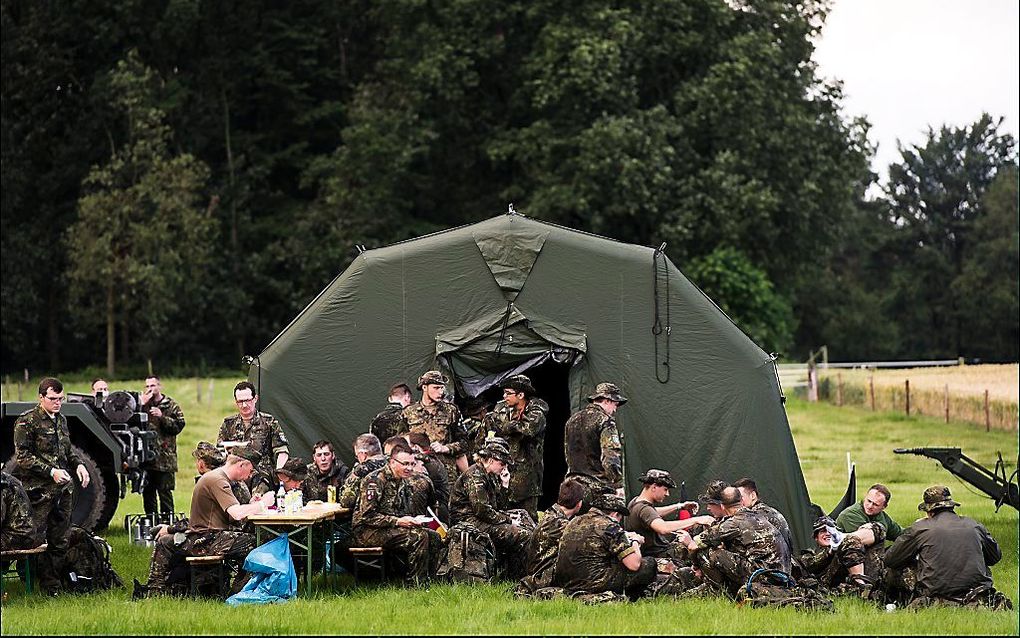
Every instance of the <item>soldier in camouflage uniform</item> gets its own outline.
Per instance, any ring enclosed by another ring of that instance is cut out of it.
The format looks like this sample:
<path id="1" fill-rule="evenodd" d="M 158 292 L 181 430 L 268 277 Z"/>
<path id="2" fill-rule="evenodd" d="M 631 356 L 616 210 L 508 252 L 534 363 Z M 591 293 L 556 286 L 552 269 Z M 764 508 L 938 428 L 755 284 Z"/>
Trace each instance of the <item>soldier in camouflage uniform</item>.
<path id="1" fill-rule="evenodd" d="M 566 421 L 564 445 L 567 464 L 567 476 L 579 480 L 586 488 L 585 501 L 590 503 L 593 496 L 602 493 L 619 493 L 623 485 L 623 462 L 621 437 L 614 418 L 615 411 L 628 400 L 616 385 L 609 383 L 599 383 L 594 394 L 588 397 L 589 404 Z"/>
<path id="2" fill-rule="evenodd" d="M 654 559 L 642 556 L 638 536 L 625 531 L 620 523 L 629 510 L 622 498 L 612 494 L 597 495 L 589 511 L 570 520 L 562 531 L 555 571 L 555 583 L 571 594 L 583 593 L 590 595 L 606 592 L 635 595 L 655 580 L 657 567 Z"/>
<path id="3" fill-rule="evenodd" d="M 410 446 L 420 464 L 420 472 L 424 473 L 424 477 L 429 479 L 429 486 L 436 504 L 431 507 L 442 522 L 449 524 L 450 520 L 449 511 L 449 503 L 450 493 L 448 483 L 448 475 L 445 467 L 432 452 L 428 436 L 423 432 L 407 433 L 407 439 Z"/>
<path id="4" fill-rule="evenodd" d="M 567 524 L 580 510 L 584 489 L 580 483 L 572 479 L 565 479 L 560 486 L 556 503 L 544 512 L 528 546 L 527 575 L 521 581 L 518 592 L 524 594 L 530 594 L 540 589 L 553 586 L 560 539 Z"/>
<path id="5" fill-rule="evenodd" d="M 760 500 L 756 483 L 752 479 L 744 477 L 733 483 L 733 486 L 738 488 L 741 494 L 741 504 L 764 517 L 778 530 L 786 546 L 786 550 L 792 557 L 793 547 L 792 534 L 788 522 L 782 513 Z"/>
<path id="6" fill-rule="evenodd" d="M 404 426 L 403 411 L 412 401 L 412 393 L 410 387 L 404 383 L 400 383 L 391 387 L 388 396 L 388 405 L 376 416 L 371 423 L 369 431 L 377 437 L 381 442 L 401 433 Z"/>
<path id="7" fill-rule="evenodd" d="M 178 463 L 176 437 L 185 427 L 185 418 L 179 405 L 171 398 L 163 394 L 159 377 L 154 375 L 145 378 L 145 390 L 141 397 L 142 401 L 141 409 L 148 413 L 147 430 L 157 433 L 157 444 L 155 458 L 141 467 L 146 473 L 147 480 L 143 492 L 143 506 L 146 514 L 153 515 L 160 511 L 165 519 L 175 514 L 173 494 Z"/>
<path id="8" fill-rule="evenodd" d="M 48 547 L 39 585 L 48 592 L 57 592 L 60 587 L 60 575 L 64 573 L 68 544 L 67 533 L 71 523 L 74 488 L 73 472 L 84 489 L 90 483 L 90 476 L 72 447 L 66 418 L 60 412 L 64 396 L 62 382 L 53 378 L 45 378 L 39 384 L 39 405 L 19 416 L 14 425 L 15 466 L 11 474 L 21 481 L 30 501 L 36 532 L 45 537 Z"/>
<path id="9" fill-rule="evenodd" d="M 302 488 L 305 495 L 306 502 L 312 500 L 320 500 L 324 502 L 328 501 L 328 489 L 331 485 L 335 490 L 338 498 L 349 471 L 343 461 L 336 456 L 331 441 L 321 440 L 313 445 L 313 462 L 307 466 L 307 477 Z"/>
<path id="10" fill-rule="evenodd" d="M 453 403 L 443 400 L 447 379 L 441 372 L 433 370 L 425 373 L 417 380 L 422 392 L 421 400 L 406 407 L 402 412 L 403 422 L 401 433 L 421 431 L 428 435 L 434 452 L 447 468 L 448 484 L 453 485 L 457 478 L 459 471 L 467 466 L 466 456 L 469 446 L 466 435 L 461 426 L 461 416 L 459 410 Z"/>
<path id="11" fill-rule="evenodd" d="M 307 503 L 311 500 L 308 494 L 304 490 L 308 473 L 308 465 L 304 460 L 299 457 L 291 457 L 286 461 L 282 467 L 277 470 L 277 475 L 278 483 L 284 487 L 285 491 L 299 490 L 302 494 L 303 503 Z"/>
<path id="12" fill-rule="evenodd" d="M 839 594 L 866 595 L 870 592 L 872 583 L 882 581 L 884 574 L 883 560 L 885 531 L 883 525 L 877 522 L 867 523 L 855 532 L 843 535 L 839 544 L 835 545 L 835 535 L 839 534 L 834 520 L 824 515 L 814 522 L 813 531 L 816 548 L 801 555 L 800 565 L 804 572 L 814 577 L 820 586 Z M 854 578 L 865 575 L 866 579 Z"/>
<path id="13" fill-rule="evenodd" d="M 235 402 L 239 409 L 239 413 L 224 419 L 218 434 L 217 445 L 221 445 L 225 441 L 233 441 L 245 443 L 260 453 L 262 460 L 248 483 L 254 497 L 276 489 L 276 469 L 285 463 L 289 455 L 288 442 L 277 419 L 270 414 L 257 411 L 258 398 L 254 385 L 247 381 L 242 381 L 235 386 L 234 391 Z"/>
<path id="14" fill-rule="evenodd" d="M 457 479 L 450 498 L 450 514 L 453 524 L 466 523 L 487 534 L 500 555 L 502 571 L 510 579 L 520 578 L 526 565 L 526 553 L 534 523 L 527 514 L 520 510 L 515 514 L 507 512 L 507 488 L 498 486 L 499 477 L 510 460 L 509 449 L 505 441 L 499 438 L 491 438 L 475 453 L 481 458 Z"/>
<path id="15" fill-rule="evenodd" d="M 383 453 L 381 442 L 374 434 L 367 433 L 358 436 L 353 445 L 354 454 L 357 462 L 347 476 L 338 497 L 338 502 L 344 507 L 353 511 L 359 501 L 361 481 L 369 474 L 385 466 L 387 462 L 387 458 Z"/>
<path id="16" fill-rule="evenodd" d="M 739 489 L 729 486 L 719 486 L 711 489 L 703 498 L 717 522 L 693 538 L 684 532 L 680 533 L 681 542 L 685 544 L 695 565 L 702 571 L 703 578 L 715 588 L 735 597 L 756 569 L 780 570 L 789 575 L 791 567 L 791 557 L 785 551 L 785 545 L 777 529 L 763 517 L 741 505 Z"/>
<path id="17" fill-rule="evenodd" d="M 31 507 L 28 496 L 19 480 L 5 471 L 0 471 L 0 551 L 27 549 L 37 547 L 40 543 L 33 519 Z"/>
<path id="18" fill-rule="evenodd" d="M 465 433 L 469 446 L 467 453 L 468 460 L 473 461 L 472 456 L 484 443 L 487 433 L 484 423 L 489 411 L 487 401 L 481 396 L 468 398 L 464 405 L 463 416 L 461 423 L 461 428 Z"/>
<path id="19" fill-rule="evenodd" d="M 394 445 L 386 466 L 371 473 L 362 480 L 358 505 L 354 515 L 354 534 L 359 546 L 380 546 L 389 550 L 395 550 L 406 555 L 407 572 L 406 578 L 409 585 L 426 584 L 435 573 L 442 541 L 437 533 L 416 523 L 410 513 L 411 490 L 407 481 L 417 463 L 408 445 Z"/>
<path id="20" fill-rule="evenodd" d="M 510 377 L 502 383 L 504 399 L 496 404 L 494 411 L 487 416 L 483 426 L 486 432 L 507 440 L 510 451 L 510 507 L 517 509 L 525 509 L 533 519 L 537 517 L 538 500 L 542 493 L 544 466 L 543 450 L 547 415 L 550 408 L 545 401 L 534 396 L 535 390 L 527 376 L 522 374 Z"/>

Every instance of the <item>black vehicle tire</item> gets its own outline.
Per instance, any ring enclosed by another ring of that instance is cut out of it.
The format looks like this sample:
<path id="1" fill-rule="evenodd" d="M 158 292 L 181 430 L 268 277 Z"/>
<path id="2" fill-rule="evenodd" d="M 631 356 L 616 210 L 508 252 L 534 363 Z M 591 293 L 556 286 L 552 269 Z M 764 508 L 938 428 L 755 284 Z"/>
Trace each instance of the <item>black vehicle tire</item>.
<path id="1" fill-rule="evenodd" d="M 92 456 L 86 451 L 72 444 L 73 451 L 81 460 L 90 476 L 90 482 L 86 488 L 82 488 L 76 476 L 74 480 L 75 487 L 72 514 L 72 520 L 73 524 L 80 526 L 91 532 L 106 525 L 110 519 L 102 520 L 107 501 L 107 481 L 100 471 Z M 75 473 L 72 467 L 72 475 Z"/>

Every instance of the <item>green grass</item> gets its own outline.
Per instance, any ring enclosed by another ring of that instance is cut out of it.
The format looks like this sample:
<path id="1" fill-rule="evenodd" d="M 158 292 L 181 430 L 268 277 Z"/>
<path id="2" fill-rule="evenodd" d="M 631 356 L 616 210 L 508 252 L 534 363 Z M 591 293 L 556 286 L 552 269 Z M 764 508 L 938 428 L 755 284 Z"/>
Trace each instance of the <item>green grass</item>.
<path id="1" fill-rule="evenodd" d="M 574 634 L 579 633 L 620 634 L 1018 634 L 1017 613 L 942 609 L 890 613 L 858 600 L 836 600 L 836 614 L 777 609 L 743 609 L 725 600 L 645 601 L 635 604 L 588 607 L 569 600 L 547 601 L 516 600 L 509 592 L 509 585 L 468 587 L 437 585 L 426 591 L 393 587 L 356 589 L 344 580 L 334 590 L 275 606 L 234 608 L 212 601 L 168 599 L 131 602 L 127 589 L 57 600 L 25 595 L 16 584 L 8 587 L 10 597 L 3 605 L 2 634 L 414 634 Z M 997 449 L 1011 457 L 1017 448 L 1017 433 L 986 432 L 972 425 L 831 406 L 792 401 L 788 409 L 806 480 L 814 501 L 828 508 L 840 498 L 845 487 L 845 454 L 848 449 L 857 463 L 859 490 L 881 480 L 894 492 L 888 512 L 904 526 L 917 518 L 916 504 L 927 484 L 946 483 L 963 506 L 959 511 L 983 522 L 998 540 L 1005 556 L 993 570 L 996 586 L 1018 602 L 1018 513 L 1008 506 L 996 514 L 990 500 L 973 493 L 935 462 L 921 457 L 892 455 L 892 447 L 959 445 L 972 458 L 991 466 Z M 165 381 L 166 392 L 181 402 L 189 424 L 178 438 L 182 464 L 176 495 L 179 510 L 188 512 L 193 474 L 189 453 L 199 439 L 214 439 L 220 421 L 233 410 L 230 393 L 234 380 L 215 379 L 213 403 L 197 404 L 195 378 Z M 142 511 L 140 498 L 133 494 L 123 501 L 109 531 L 115 568 L 126 581 L 146 578 L 150 550 L 128 543 L 122 522 L 124 514 Z M 201 380 L 203 398 L 207 398 L 208 380 Z"/>

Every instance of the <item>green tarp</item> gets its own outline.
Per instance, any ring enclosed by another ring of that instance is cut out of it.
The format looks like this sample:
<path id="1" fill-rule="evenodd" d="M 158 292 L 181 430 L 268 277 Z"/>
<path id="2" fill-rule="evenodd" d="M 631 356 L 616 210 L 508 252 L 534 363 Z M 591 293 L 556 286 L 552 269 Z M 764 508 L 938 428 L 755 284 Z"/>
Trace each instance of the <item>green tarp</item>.
<path id="1" fill-rule="evenodd" d="M 757 480 L 763 499 L 786 514 L 801 547 L 810 541 L 809 499 L 783 405 L 773 362 L 661 253 L 515 215 L 503 215 L 485 221 L 362 253 L 301 312 L 260 355 L 249 377 L 260 381 L 261 409 L 279 417 L 295 454 L 306 455 L 318 439 L 334 440 L 341 456 L 351 463 L 350 444 L 384 406 L 388 386 L 399 381 L 413 383 L 423 371 L 440 367 L 453 376 L 458 399 L 475 394 L 509 375 L 552 360 L 569 366 L 567 385 L 572 410 L 578 409 L 598 382 L 615 381 L 631 399 L 616 415 L 624 435 L 627 496 L 637 493 L 640 472 L 653 467 L 670 470 L 690 486 L 692 498 L 712 479 L 734 480 L 745 475 Z M 562 450 L 562 440 L 546 440 L 546 449 Z"/>

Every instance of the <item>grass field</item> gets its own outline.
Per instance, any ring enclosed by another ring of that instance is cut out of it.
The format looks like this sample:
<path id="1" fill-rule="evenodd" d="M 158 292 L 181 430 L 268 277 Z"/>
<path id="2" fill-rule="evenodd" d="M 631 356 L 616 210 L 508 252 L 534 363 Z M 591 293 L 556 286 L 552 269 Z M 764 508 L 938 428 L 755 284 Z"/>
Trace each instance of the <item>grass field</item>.
<path id="1" fill-rule="evenodd" d="M 274 606 L 234 608 L 212 601 L 167 599 L 131 602 L 128 589 L 60 599 L 24 595 L 18 584 L 8 587 L 9 599 L 4 603 L 0 633 L 7 634 L 449 634 L 979 634 L 1018 635 L 1018 614 L 946 609 L 888 613 L 858 600 L 837 600 L 837 613 L 743 609 L 723 600 L 645 601 L 636 604 L 588 607 L 570 600 L 534 601 L 513 599 L 509 585 L 471 587 L 436 585 L 427 590 L 409 590 L 396 587 L 357 589 L 342 581 L 336 590 Z M 965 422 L 942 423 L 938 419 L 790 401 L 788 412 L 812 500 L 828 508 L 840 498 L 845 485 L 845 454 L 849 450 L 857 464 L 859 491 L 878 480 L 889 485 L 893 493 L 888 512 L 905 526 L 918 517 L 916 506 L 923 488 L 933 483 L 946 483 L 963 506 L 959 511 L 984 523 L 1001 544 L 1004 558 L 993 570 L 996 586 L 1018 601 L 1018 512 L 1006 506 L 996 514 L 990 501 L 967 488 L 934 462 L 920 457 L 892 455 L 892 447 L 954 445 L 984 464 L 992 465 L 996 450 L 1003 450 L 1012 471 L 1017 447 L 1016 432 L 984 432 Z M 230 391 L 234 381 L 219 379 L 213 382 L 213 401 L 209 403 L 209 380 L 184 379 L 165 382 L 166 392 L 181 402 L 189 425 L 178 438 L 182 464 L 176 495 L 179 510 L 188 512 L 193 473 L 188 453 L 200 439 L 214 439 L 219 421 L 232 410 Z M 142 511 L 139 496 L 125 498 L 107 534 L 114 547 L 113 564 L 126 582 L 146 578 L 150 550 L 128 543 L 122 524 L 124 514 Z M 202 388 L 203 404 L 196 403 L 196 385 Z"/>

